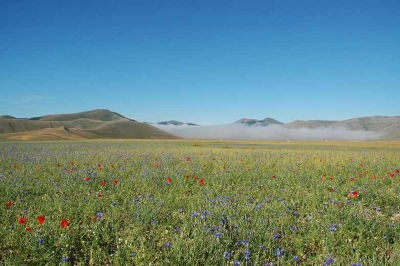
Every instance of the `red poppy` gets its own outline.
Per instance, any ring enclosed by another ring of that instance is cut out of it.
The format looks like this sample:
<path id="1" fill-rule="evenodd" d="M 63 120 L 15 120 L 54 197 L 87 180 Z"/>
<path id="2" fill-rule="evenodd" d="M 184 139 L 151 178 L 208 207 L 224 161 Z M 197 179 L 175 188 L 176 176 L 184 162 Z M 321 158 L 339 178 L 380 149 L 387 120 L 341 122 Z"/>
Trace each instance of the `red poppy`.
<path id="1" fill-rule="evenodd" d="M 99 185 L 104 186 L 106 185 L 106 181 L 104 180 L 100 182 L 102 183 Z"/>
<path id="2" fill-rule="evenodd" d="M 191 177 L 189 173 L 188 175 L 187 173 L 186 178 L 190 178 Z"/>
<path id="3" fill-rule="evenodd" d="M 336 191 L 335 190 L 335 187 L 331 187 L 330 190 L 332 192 Z"/>
<path id="4" fill-rule="evenodd" d="M 62 221 L 61 219 L 60 226 L 63 228 L 67 228 L 69 224 L 69 221 L 67 219 L 63 219 Z"/>
<path id="5" fill-rule="evenodd" d="M 199 181 L 200 185 L 204 185 L 205 184 L 205 180 L 204 179 L 200 179 Z"/>
<path id="6" fill-rule="evenodd" d="M 111 165 L 111 168 L 115 168 L 115 166 L 113 165 Z"/>
<path id="7" fill-rule="evenodd" d="M 170 177 L 169 177 L 165 180 L 169 183 L 171 183 L 171 181 L 172 181 Z"/>
<path id="8" fill-rule="evenodd" d="M 332 177 L 329 179 L 333 181 L 334 179 L 334 177 Z"/>
<path id="9" fill-rule="evenodd" d="M 26 227 L 25 230 L 27 231 L 31 231 L 32 228 L 30 227 Z"/>
<path id="10" fill-rule="evenodd" d="M 97 220 L 97 216 L 93 216 L 92 219 L 92 221 L 96 221 Z"/>
<path id="11" fill-rule="evenodd" d="M 12 201 L 8 201 L 7 203 L 8 207 L 11 207 L 13 205 Z"/>
<path id="12" fill-rule="evenodd" d="M 113 182 L 113 185 L 117 185 L 118 183 L 117 179 L 116 181 L 115 179 Z"/>
<path id="13" fill-rule="evenodd" d="M 102 196 L 101 192 L 100 194 L 99 192 L 97 195 L 98 198 L 101 198 Z"/>
<path id="14" fill-rule="evenodd" d="M 58 164 L 57 163 L 57 167 L 60 167 L 62 165 Z"/>
<path id="15" fill-rule="evenodd" d="M 187 162 L 191 161 L 191 158 L 190 157 L 187 157 L 186 161 L 189 161 Z"/>
<path id="16" fill-rule="evenodd" d="M 275 179 L 276 177 L 276 175 L 272 175 L 272 178 Z"/>
<path id="17" fill-rule="evenodd" d="M 348 195 L 349 198 L 354 198 L 359 196 L 359 193 L 356 191 L 351 191 Z"/>
<path id="18" fill-rule="evenodd" d="M 27 218 L 22 216 L 21 216 L 18 221 L 19 224 L 26 224 L 27 220 Z"/>
<path id="19" fill-rule="evenodd" d="M 88 176 L 87 175 L 84 179 L 86 182 L 90 180 L 91 178 Z"/>
<path id="20" fill-rule="evenodd" d="M 45 217 L 43 215 L 39 215 L 37 218 L 40 225 L 42 225 L 45 221 Z"/>

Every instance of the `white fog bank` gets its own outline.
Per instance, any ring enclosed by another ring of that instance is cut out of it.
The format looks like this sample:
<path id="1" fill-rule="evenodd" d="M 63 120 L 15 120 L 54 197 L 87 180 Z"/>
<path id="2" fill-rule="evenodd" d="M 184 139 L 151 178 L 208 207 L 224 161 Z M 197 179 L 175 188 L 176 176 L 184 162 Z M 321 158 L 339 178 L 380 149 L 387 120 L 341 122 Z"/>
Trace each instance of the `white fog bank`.
<path id="1" fill-rule="evenodd" d="M 257 126 L 247 126 L 240 124 L 225 124 L 227 125 L 207 126 L 189 126 L 185 125 L 181 126 L 167 125 L 152 125 L 158 128 L 184 138 L 201 139 L 208 139 L 253 140 L 373 140 L 382 136 L 382 133 L 358 130 L 350 130 L 343 128 L 320 128 L 316 129 L 302 128 L 287 128 L 281 125 Z"/>

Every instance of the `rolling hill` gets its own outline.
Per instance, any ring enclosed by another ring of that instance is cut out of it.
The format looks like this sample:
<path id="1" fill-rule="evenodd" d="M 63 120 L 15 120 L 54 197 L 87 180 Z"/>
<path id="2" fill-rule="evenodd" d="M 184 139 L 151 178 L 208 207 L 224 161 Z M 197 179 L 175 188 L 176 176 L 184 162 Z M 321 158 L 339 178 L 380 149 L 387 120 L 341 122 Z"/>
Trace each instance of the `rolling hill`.
<path id="1" fill-rule="evenodd" d="M 123 119 L 131 120 L 115 112 L 110 111 L 106 109 L 97 109 L 95 110 L 88 111 L 76 113 L 65 114 L 45 115 L 47 116 L 29 118 L 29 120 L 42 121 L 74 121 L 80 119 L 86 119 L 100 121 L 115 121 Z M 132 120 L 130 121 L 134 121 L 136 120 Z"/>
<path id="2" fill-rule="evenodd" d="M 19 132 L 15 133 L 7 133 L 0 135 L 0 137 L 5 139 L 12 140 L 76 140 L 93 139 L 97 139 L 100 137 L 84 130 L 72 128 L 71 129 L 64 127 L 59 127 L 57 128 L 47 128 L 30 131 Z"/>
<path id="3" fill-rule="evenodd" d="M 177 137 L 145 123 L 141 123 L 127 118 L 117 113 L 104 109 L 95 110 L 78 113 L 49 115 L 25 119 L 20 119 L 9 116 L 4 116 L 0 117 L 0 138 L 5 139 L 35 140 L 50 139 L 82 139 L 105 138 L 130 139 L 173 139 Z"/>

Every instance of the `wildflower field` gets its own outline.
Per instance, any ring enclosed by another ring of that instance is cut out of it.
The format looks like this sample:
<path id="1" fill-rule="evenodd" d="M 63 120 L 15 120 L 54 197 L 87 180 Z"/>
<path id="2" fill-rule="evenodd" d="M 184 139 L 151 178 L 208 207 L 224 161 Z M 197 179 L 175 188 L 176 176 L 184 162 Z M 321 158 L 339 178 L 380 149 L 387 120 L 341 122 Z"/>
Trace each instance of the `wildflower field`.
<path id="1" fill-rule="evenodd" d="M 371 142 L 360 143 L 342 142 L 321 143 L 301 142 L 294 143 L 278 142 L 166 141 L 88 141 L 84 142 L 0 142 L 0 265 L 324 265 L 400 265 L 400 144 L 396 142 L 389 143 Z"/>

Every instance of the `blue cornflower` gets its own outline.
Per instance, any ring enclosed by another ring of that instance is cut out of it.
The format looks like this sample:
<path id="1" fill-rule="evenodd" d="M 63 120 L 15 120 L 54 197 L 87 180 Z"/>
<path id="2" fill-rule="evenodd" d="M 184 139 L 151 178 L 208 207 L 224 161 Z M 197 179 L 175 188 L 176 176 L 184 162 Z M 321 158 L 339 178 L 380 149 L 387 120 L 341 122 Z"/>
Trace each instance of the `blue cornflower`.
<path id="1" fill-rule="evenodd" d="M 275 232 L 273 235 L 274 239 L 279 239 L 281 236 L 282 235 L 278 232 Z"/>
<path id="2" fill-rule="evenodd" d="M 111 204 L 114 208 L 117 204 L 114 200 Z"/>
<path id="3" fill-rule="evenodd" d="M 132 252 L 131 255 L 132 258 L 136 257 L 136 253 L 134 252 Z"/>
<path id="4" fill-rule="evenodd" d="M 296 261 L 300 260 L 299 259 L 299 256 L 295 255 L 294 257 L 293 255 L 293 260 Z"/>
<path id="5" fill-rule="evenodd" d="M 98 217 L 96 218 L 101 218 L 105 215 L 101 212 L 97 212 L 96 216 Z"/>
<path id="6" fill-rule="evenodd" d="M 334 233 L 338 231 L 338 227 L 337 224 L 333 223 L 335 224 L 330 224 L 328 231 Z"/>
<path id="7" fill-rule="evenodd" d="M 171 247 L 171 243 L 168 241 L 166 244 L 166 248 L 169 249 Z"/>
<path id="8" fill-rule="evenodd" d="M 223 257 L 225 260 L 229 260 L 231 258 L 232 254 L 226 251 L 223 253 Z"/>
<path id="9" fill-rule="evenodd" d="M 43 244 L 43 239 L 41 238 L 39 238 L 38 242 L 40 245 Z"/>
<path id="10" fill-rule="evenodd" d="M 224 234 L 220 232 L 216 232 L 218 233 L 215 233 L 215 236 L 218 238 L 222 238 Z"/>
<path id="11" fill-rule="evenodd" d="M 362 264 L 360 263 L 353 263 L 352 266 L 362 266 Z"/>
<path id="12" fill-rule="evenodd" d="M 336 258 L 333 258 L 329 256 L 325 261 L 323 264 L 324 265 L 329 265 L 335 262 L 336 262 Z"/>
<path id="13" fill-rule="evenodd" d="M 238 261 L 234 261 L 233 264 L 235 266 L 240 266 L 240 262 Z"/>
<path id="14" fill-rule="evenodd" d="M 279 258 L 283 257 L 284 255 L 284 249 L 282 248 L 277 248 L 274 255 Z"/>
<path id="15" fill-rule="evenodd" d="M 64 257 L 62 257 L 62 262 L 68 262 L 69 258 L 66 256 Z"/>

